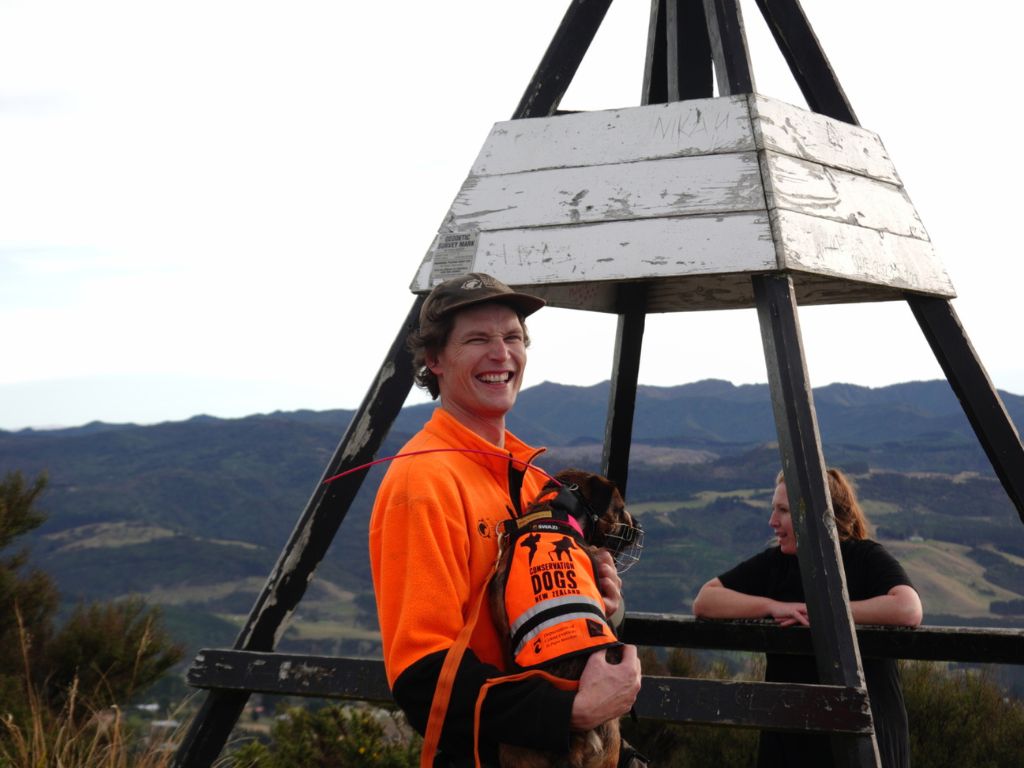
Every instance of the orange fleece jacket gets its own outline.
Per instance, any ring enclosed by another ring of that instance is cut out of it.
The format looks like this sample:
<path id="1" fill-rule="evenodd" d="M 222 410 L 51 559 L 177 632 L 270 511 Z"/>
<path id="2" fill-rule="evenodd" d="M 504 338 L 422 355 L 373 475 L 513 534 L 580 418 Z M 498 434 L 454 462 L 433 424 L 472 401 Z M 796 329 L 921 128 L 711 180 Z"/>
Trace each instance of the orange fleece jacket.
<path id="1" fill-rule="evenodd" d="M 498 456 L 456 452 L 439 452 L 393 460 L 378 491 L 370 524 L 370 556 L 389 685 L 412 663 L 432 653 L 447 650 L 458 635 L 490 575 L 497 553 L 496 525 L 512 515 L 509 487 L 509 457 L 530 462 L 539 452 L 506 431 L 505 448 L 498 448 L 459 423 L 440 407 L 425 427 L 404 446 L 400 453 L 441 448 L 463 448 L 502 454 Z M 482 662 L 502 668 L 503 657 L 496 631 L 485 605 L 469 646 Z M 521 498 L 529 501 L 537 495 L 546 477 L 513 461 L 513 468 L 524 472 Z"/>
<path id="2" fill-rule="evenodd" d="M 442 662 L 486 586 L 497 554 L 496 526 L 536 496 L 547 477 L 522 465 L 541 453 L 506 431 L 504 449 L 489 443 L 438 407 L 425 427 L 404 446 L 401 452 L 459 448 L 502 454 L 498 456 L 446 451 L 393 460 L 379 488 L 370 524 L 370 558 L 388 682 L 399 704 L 417 729 L 424 732 L 432 696 Z M 562 753 L 568 748 L 569 721 L 574 693 L 559 691 L 541 680 L 503 684 L 490 692 L 481 717 L 481 747 L 492 759 L 499 741 Z M 457 676 L 439 746 L 446 754 L 460 759 L 472 754 L 473 706 L 484 680 L 501 674 L 504 654 L 488 609 L 484 606 Z M 510 465 L 521 477 L 521 493 L 510 487 Z"/>

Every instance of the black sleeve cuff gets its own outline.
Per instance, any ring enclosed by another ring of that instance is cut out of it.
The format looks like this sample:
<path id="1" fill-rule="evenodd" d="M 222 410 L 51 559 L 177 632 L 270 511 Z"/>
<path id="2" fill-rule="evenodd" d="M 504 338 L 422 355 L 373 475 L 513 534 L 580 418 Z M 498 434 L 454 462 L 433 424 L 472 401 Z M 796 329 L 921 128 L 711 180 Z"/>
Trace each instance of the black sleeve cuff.
<path id="1" fill-rule="evenodd" d="M 480 743 L 481 759 L 496 762 L 498 743 L 504 743 L 561 754 L 568 753 L 570 732 L 569 725 L 575 692 L 557 690 L 544 680 L 537 678 L 496 685 L 490 689 L 482 709 Z M 501 677 L 503 673 L 495 667 L 483 663 L 468 649 L 457 672 L 439 744 L 440 750 L 453 757 L 472 757 L 475 707 L 480 690 L 487 679 Z M 394 698 L 416 730 L 425 734 L 433 695 L 446 653 L 438 652 L 418 660 L 399 675 L 393 687 Z"/>

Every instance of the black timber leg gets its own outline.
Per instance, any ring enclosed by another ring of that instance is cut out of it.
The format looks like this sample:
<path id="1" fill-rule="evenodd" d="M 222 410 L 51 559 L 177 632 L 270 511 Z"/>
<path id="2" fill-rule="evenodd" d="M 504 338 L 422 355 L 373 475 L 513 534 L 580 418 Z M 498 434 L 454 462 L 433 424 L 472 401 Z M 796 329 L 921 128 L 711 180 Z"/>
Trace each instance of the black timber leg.
<path id="1" fill-rule="evenodd" d="M 605 16 L 612 0 L 574 0 L 567 10 L 511 119 L 547 116 L 554 114 Z"/>
<path id="2" fill-rule="evenodd" d="M 625 284 L 620 286 L 618 295 L 619 313 L 612 374 L 611 378 L 602 465 L 602 473 L 614 482 L 625 497 L 628 478 L 628 469 L 639 369 L 646 315 L 646 286 L 642 284 Z"/>
<path id="3" fill-rule="evenodd" d="M 367 472 L 357 472 L 325 485 L 323 480 L 371 461 L 375 456 L 407 397 L 412 385 L 411 357 L 405 346 L 406 336 L 417 324 L 423 297 L 419 297 L 414 303 L 373 383 L 345 433 L 286 545 L 234 646 L 239 651 L 272 651 L 282 627 L 303 596 L 316 568 L 326 553 Z M 209 693 L 177 752 L 174 763 L 175 768 L 205 768 L 213 763 L 222 750 L 248 699 L 248 691 L 214 691 Z"/>
<path id="4" fill-rule="evenodd" d="M 788 276 L 762 275 L 752 278 L 787 489 L 798 546 L 798 556 L 820 682 L 864 690 L 865 682 L 850 609 L 826 477 L 811 388 L 806 371 L 792 282 Z M 875 737 L 834 735 L 832 739 L 836 765 L 850 768 L 880 765 Z"/>
<path id="5" fill-rule="evenodd" d="M 808 104 L 811 111 L 856 125 L 860 124 L 798 0 L 755 0 L 772 34 Z"/>
<path id="6" fill-rule="evenodd" d="M 739 4 L 739 0 L 704 0 L 704 9 L 718 89 L 720 96 L 754 93 L 754 81 Z"/>
<path id="7" fill-rule="evenodd" d="M 711 46 L 705 17 L 703 0 L 652 0 L 641 104 L 645 105 L 699 98 L 713 97 L 713 76 Z"/>
<path id="8" fill-rule="evenodd" d="M 642 105 L 666 103 L 671 100 L 668 93 L 667 72 L 667 34 L 666 30 L 667 4 L 675 0 L 651 0 L 651 8 L 648 32 L 641 100 Z"/>
<path id="9" fill-rule="evenodd" d="M 946 299 L 908 295 L 907 301 L 962 407 L 997 475 L 1024 523 L 1024 452 L 1018 432 L 1011 420 L 998 394 L 968 338 L 951 303 Z"/>

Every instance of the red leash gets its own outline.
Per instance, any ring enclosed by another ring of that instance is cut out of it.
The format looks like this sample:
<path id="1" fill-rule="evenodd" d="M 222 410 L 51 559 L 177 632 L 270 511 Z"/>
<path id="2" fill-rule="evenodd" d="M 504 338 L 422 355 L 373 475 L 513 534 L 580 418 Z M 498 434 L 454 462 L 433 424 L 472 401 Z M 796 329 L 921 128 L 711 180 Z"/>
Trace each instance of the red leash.
<path id="1" fill-rule="evenodd" d="M 460 448 L 436 448 L 408 452 L 380 458 L 324 479 L 323 484 L 327 484 L 353 473 L 369 468 L 378 464 L 396 459 L 424 454 L 440 452 L 454 452 L 471 453 L 496 457 L 508 460 L 539 472 L 559 486 L 563 485 L 555 477 L 539 467 L 526 461 L 501 453 L 476 449 Z"/>

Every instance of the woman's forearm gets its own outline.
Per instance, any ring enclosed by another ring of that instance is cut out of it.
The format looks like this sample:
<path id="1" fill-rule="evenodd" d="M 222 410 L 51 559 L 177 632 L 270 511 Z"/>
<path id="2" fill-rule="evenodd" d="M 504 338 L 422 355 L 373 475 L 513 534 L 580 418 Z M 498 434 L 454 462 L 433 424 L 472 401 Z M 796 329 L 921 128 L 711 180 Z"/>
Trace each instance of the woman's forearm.
<path id="1" fill-rule="evenodd" d="M 693 602 L 693 614 L 700 618 L 722 619 L 729 618 L 763 618 L 771 615 L 774 602 L 769 598 L 746 594 L 724 587 L 718 579 L 714 579 L 703 586 Z"/>
<path id="2" fill-rule="evenodd" d="M 899 626 L 918 626 L 924 616 L 919 596 L 915 590 L 908 586 L 903 585 L 892 588 L 887 594 L 849 603 L 855 624 L 869 624 Z"/>

